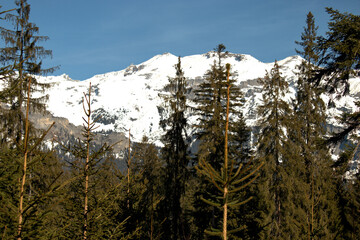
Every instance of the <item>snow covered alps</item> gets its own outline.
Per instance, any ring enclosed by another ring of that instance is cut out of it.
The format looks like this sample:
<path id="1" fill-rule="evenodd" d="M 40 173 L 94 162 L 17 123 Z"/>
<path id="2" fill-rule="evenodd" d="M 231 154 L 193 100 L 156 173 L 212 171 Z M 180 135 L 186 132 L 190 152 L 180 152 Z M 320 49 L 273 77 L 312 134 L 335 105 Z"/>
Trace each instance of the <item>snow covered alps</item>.
<path id="1" fill-rule="evenodd" d="M 96 75 L 89 79 L 82 81 L 72 80 L 68 75 L 42 77 L 38 80 L 51 83 L 52 87 L 45 92 L 50 96 L 47 105 L 47 109 L 53 116 L 67 118 L 73 125 L 82 125 L 83 110 L 82 106 L 83 92 L 87 92 L 90 82 L 92 86 L 92 108 L 94 117 L 101 115 L 101 119 L 97 125 L 101 126 L 96 131 L 109 132 L 119 132 L 126 133 L 131 128 L 132 141 L 140 141 L 144 134 L 158 144 L 162 131 L 159 125 L 160 119 L 166 117 L 166 108 L 160 95 L 166 94 L 164 87 L 168 82 L 168 78 L 175 76 L 175 66 L 178 57 L 169 53 L 165 53 L 154 57 L 147 61 L 137 65 L 131 65 L 123 70 Z M 264 63 L 249 55 L 231 53 L 223 60 L 223 64 L 230 63 L 233 71 L 237 72 L 237 83 L 245 95 L 246 101 L 242 110 L 248 125 L 254 126 L 257 120 L 256 109 L 261 102 L 261 87 L 258 83 L 257 79 L 262 77 L 273 67 L 274 63 Z M 189 87 L 193 89 L 202 81 L 204 73 L 208 70 L 217 58 L 214 52 L 209 52 L 201 55 L 186 56 L 181 58 L 182 66 L 185 75 L 188 79 Z M 336 101 L 336 108 L 328 109 L 329 117 L 328 122 L 331 126 L 339 127 L 335 117 L 343 111 L 354 111 L 356 107 L 354 103 L 360 93 L 360 78 L 351 79 L 351 94 Z M 290 90 L 286 97 L 289 102 L 296 94 L 296 67 L 303 59 L 298 56 L 292 56 L 278 61 L 283 75 L 289 83 Z M 198 118 L 190 113 L 188 117 L 190 125 Z M 323 98 L 326 103 L 331 96 L 324 95 Z M 192 92 L 188 98 L 191 106 Z"/>

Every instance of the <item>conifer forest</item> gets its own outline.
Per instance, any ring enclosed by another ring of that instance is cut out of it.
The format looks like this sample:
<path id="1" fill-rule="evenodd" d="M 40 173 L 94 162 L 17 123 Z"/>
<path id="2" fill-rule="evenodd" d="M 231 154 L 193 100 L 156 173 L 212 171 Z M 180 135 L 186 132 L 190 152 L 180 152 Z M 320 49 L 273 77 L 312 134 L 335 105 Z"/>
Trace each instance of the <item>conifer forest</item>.
<path id="1" fill-rule="evenodd" d="M 299 32 L 296 51 L 303 59 L 296 74 L 297 96 L 289 102 L 283 99 L 289 88 L 276 61 L 271 70 L 257 80 L 261 87 L 262 103 L 255 111 L 258 115 L 255 145 L 250 143 L 251 130 L 239 108 L 245 101 L 241 86 L 234 84 L 238 76 L 224 60 L 228 53 L 223 43 L 213 47 L 217 59 L 204 75 L 203 80 L 193 92 L 193 106 L 188 104 L 189 83 L 184 73 L 180 56 L 174 67 L 176 74 L 168 78 L 167 95 L 161 96 L 169 115 L 159 123 L 164 133 L 160 140 L 163 146 L 156 145 L 145 135 L 140 143 L 132 140 L 130 128 L 126 142 L 120 157 L 112 150 L 117 143 L 94 144 L 98 120 L 92 109 L 92 84 L 83 95 L 82 131 L 72 142 L 54 138 L 51 143 L 61 147 L 61 151 L 54 151 L 45 140 L 57 123 L 53 123 L 45 130 L 37 129 L 28 117 L 30 113 L 46 111 L 47 97 L 31 94 L 49 88 L 49 84 L 37 80 L 39 75 L 51 74 L 56 68 L 44 68 L 42 63 L 53 53 L 41 45 L 49 38 L 41 35 L 35 23 L 30 22 L 30 5 L 27 0 L 16 0 L 15 9 L 0 9 L 1 56 L 0 77 L 0 219 L 0 239 L 133 239 L 166 240 L 209 239 L 360 239 L 360 172 L 348 175 L 351 163 L 359 159 L 360 112 L 344 112 L 338 119 L 344 127 L 336 132 L 326 128 L 326 108 L 330 103 L 323 101 L 319 94 L 326 93 L 338 97 L 349 95 L 349 78 L 360 77 L 360 16 L 328 8 L 324 9 L 330 17 L 325 36 L 318 36 L 316 18 L 310 11 L 304 18 L 303 32 Z M 188 111 L 198 116 L 193 137 L 188 135 Z M 344 145 L 337 159 L 333 159 L 329 151 L 340 144 Z M 195 153 L 191 151 L 194 138 L 197 142 Z"/>

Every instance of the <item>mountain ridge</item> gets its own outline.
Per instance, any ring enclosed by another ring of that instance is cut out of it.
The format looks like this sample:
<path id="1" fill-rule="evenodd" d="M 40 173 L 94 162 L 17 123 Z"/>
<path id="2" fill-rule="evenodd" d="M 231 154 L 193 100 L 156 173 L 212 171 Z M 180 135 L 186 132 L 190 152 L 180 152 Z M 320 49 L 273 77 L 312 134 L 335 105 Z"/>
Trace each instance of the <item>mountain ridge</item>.
<path id="1" fill-rule="evenodd" d="M 105 133 L 113 132 L 124 133 L 131 129 L 132 141 L 141 141 L 143 135 L 148 136 L 152 141 L 161 146 L 160 138 L 163 133 L 159 125 L 159 121 L 167 116 L 167 110 L 160 96 L 165 93 L 164 87 L 168 82 L 168 78 L 176 76 L 174 66 L 177 62 L 178 57 L 170 53 L 165 53 L 157 55 L 142 63 L 135 65 L 131 65 L 122 70 L 99 74 L 82 81 L 72 79 L 66 74 L 58 76 L 39 77 L 40 81 L 52 83 L 52 87 L 44 93 L 50 95 L 47 104 L 48 111 L 55 117 L 62 117 L 68 119 L 73 125 L 81 125 L 83 116 L 82 103 L 83 92 L 87 92 L 90 81 L 92 85 L 92 105 L 94 117 L 102 115 L 98 131 Z M 261 87 L 256 80 L 265 76 L 263 75 L 273 67 L 274 63 L 263 63 L 250 55 L 230 53 L 223 60 L 223 64 L 230 63 L 233 71 L 237 73 L 236 81 L 245 95 L 245 104 L 242 109 L 247 124 L 251 127 L 255 127 L 257 119 L 256 109 L 261 101 Z M 188 79 L 190 89 L 188 105 L 192 105 L 193 91 L 203 79 L 204 74 L 217 59 L 215 52 L 211 51 L 203 54 L 185 56 L 181 58 L 184 74 Z M 360 78 L 351 79 L 351 95 L 342 98 L 337 101 L 337 108 L 327 110 L 330 115 L 329 123 L 337 127 L 340 126 L 335 117 L 343 110 L 354 111 L 356 107 L 354 103 L 360 93 Z M 299 55 L 294 55 L 278 61 L 282 74 L 289 83 L 289 92 L 285 97 L 289 102 L 296 94 L 296 66 L 300 64 L 303 59 Z M 196 120 L 196 116 L 189 113 L 188 118 L 191 126 Z M 324 94 L 323 98 L 325 102 L 332 97 Z M 193 131 L 189 126 L 189 134 Z"/>

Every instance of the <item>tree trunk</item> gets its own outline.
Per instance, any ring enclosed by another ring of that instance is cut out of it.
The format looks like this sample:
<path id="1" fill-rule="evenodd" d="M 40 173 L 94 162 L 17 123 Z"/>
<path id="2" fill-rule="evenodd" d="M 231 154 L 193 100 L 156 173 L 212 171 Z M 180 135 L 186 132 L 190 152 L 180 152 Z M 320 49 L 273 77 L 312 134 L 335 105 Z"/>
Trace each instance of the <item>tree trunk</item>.
<path id="1" fill-rule="evenodd" d="M 24 149 L 24 153 L 23 172 L 22 179 L 20 189 L 19 209 L 18 228 L 18 240 L 22 240 L 21 239 L 23 220 L 23 203 L 25 188 L 27 170 L 28 152 L 28 145 L 29 125 L 29 114 L 30 96 L 30 92 L 31 78 L 29 78 L 28 87 L 28 94 L 26 111 L 25 126 L 25 130 Z M 19 78 L 22 78 L 21 74 Z"/>
<path id="2" fill-rule="evenodd" d="M 88 109 L 86 112 L 87 117 L 88 117 L 87 121 L 86 138 L 87 136 L 86 143 L 86 151 L 85 174 L 85 188 L 84 207 L 84 214 L 83 239 L 85 240 L 87 239 L 88 225 L 88 198 L 89 178 L 89 168 L 90 154 L 90 150 L 91 132 L 90 134 L 91 126 L 91 84 L 90 82 L 88 97 L 87 101 Z"/>
<path id="3" fill-rule="evenodd" d="M 230 64 L 226 64 L 227 72 L 227 96 L 226 117 L 225 136 L 224 157 L 224 171 L 225 177 L 224 196 L 223 217 L 223 240 L 227 240 L 227 221 L 228 201 L 228 133 L 229 117 L 230 87 L 229 77 L 230 73 Z"/>

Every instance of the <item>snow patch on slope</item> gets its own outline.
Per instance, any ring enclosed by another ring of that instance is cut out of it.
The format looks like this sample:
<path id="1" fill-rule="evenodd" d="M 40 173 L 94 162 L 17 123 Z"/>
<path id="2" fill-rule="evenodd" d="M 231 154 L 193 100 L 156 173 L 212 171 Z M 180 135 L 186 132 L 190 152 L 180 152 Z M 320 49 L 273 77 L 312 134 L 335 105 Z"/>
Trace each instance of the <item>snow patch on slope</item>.
<path id="1" fill-rule="evenodd" d="M 178 57 L 169 53 L 165 53 L 154 57 L 138 65 L 131 65 L 123 70 L 97 75 L 84 81 L 73 80 L 67 75 L 43 77 L 39 77 L 40 81 L 49 82 L 53 86 L 45 93 L 50 95 L 46 106 L 54 116 L 67 118 L 72 123 L 76 125 L 82 125 L 83 109 L 82 105 L 83 93 L 88 91 L 89 84 L 92 83 L 92 109 L 95 116 L 101 116 L 98 131 L 110 131 L 125 132 L 131 129 L 132 141 L 141 141 L 144 134 L 160 145 L 159 139 L 163 132 L 159 124 L 160 119 L 165 118 L 167 113 L 166 108 L 161 98 L 161 94 L 166 94 L 164 87 L 168 82 L 168 78 L 176 76 L 174 66 L 177 62 Z M 237 73 L 237 83 L 244 93 L 246 100 L 243 109 L 244 116 L 248 125 L 255 126 L 257 121 L 256 108 L 261 102 L 261 87 L 257 80 L 273 67 L 274 63 L 264 63 L 246 54 L 230 54 L 223 60 L 223 64 L 230 63 L 233 71 Z M 188 79 L 191 87 L 195 88 L 202 80 L 205 73 L 217 58 L 214 51 L 200 55 L 194 55 L 181 58 L 183 71 Z M 354 111 L 356 107 L 354 102 L 360 92 L 360 78 L 351 79 L 350 95 L 336 101 L 337 108 L 327 110 L 332 116 L 329 121 L 334 125 L 338 124 L 334 116 L 339 114 L 344 108 L 348 111 Z M 296 96 L 296 65 L 301 64 L 302 58 L 298 56 L 292 56 L 277 62 L 281 67 L 281 71 L 289 83 L 290 91 L 285 98 L 289 101 Z M 190 115 L 188 120 L 190 125 L 196 122 L 197 116 Z M 328 100 L 328 96 L 323 95 L 324 101 Z"/>

